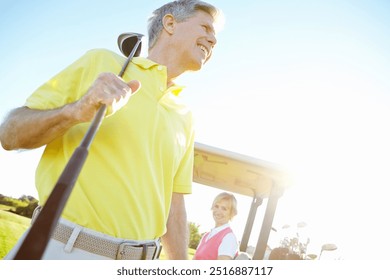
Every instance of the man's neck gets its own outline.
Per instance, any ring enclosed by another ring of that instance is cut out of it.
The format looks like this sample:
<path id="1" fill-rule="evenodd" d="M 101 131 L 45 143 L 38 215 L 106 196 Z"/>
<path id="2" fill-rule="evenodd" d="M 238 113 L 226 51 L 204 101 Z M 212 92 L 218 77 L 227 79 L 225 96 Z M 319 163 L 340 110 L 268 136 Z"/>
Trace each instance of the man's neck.
<path id="1" fill-rule="evenodd" d="M 161 65 L 164 65 L 167 69 L 167 85 L 168 87 L 173 85 L 174 84 L 174 80 L 184 73 L 184 71 L 179 69 L 178 65 L 177 64 L 174 60 L 175 56 L 171 56 L 165 52 L 161 50 L 158 49 L 158 47 L 156 47 L 150 50 L 147 58 Z"/>

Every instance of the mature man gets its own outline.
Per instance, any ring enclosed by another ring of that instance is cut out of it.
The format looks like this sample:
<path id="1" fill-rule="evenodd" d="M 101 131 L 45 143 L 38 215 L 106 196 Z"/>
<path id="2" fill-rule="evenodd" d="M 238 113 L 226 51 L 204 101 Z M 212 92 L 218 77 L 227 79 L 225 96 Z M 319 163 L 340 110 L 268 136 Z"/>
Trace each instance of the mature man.
<path id="1" fill-rule="evenodd" d="M 216 42 L 214 27 L 220 12 L 213 6 L 202 1 L 192 0 L 181 0 L 168 3 L 153 12 L 149 20 L 149 49 L 147 58 L 136 57 L 132 60 L 122 78 L 117 76 L 126 58 L 110 51 L 101 49 L 89 51 L 82 57 L 37 89 L 27 100 L 24 106 L 12 111 L 0 128 L 1 145 L 7 150 L 36 148 L 47 145 L 37 169 L 36 182 L 40 203 L 45 203 L 65 165 L 85 134 L 93 117 L 102 104 L 108 105 L 108 112 L 90 148 L 89 155 L 63 212 L 58 226 L 45 251 L 43 259 L 125 259 L 156 258 L 160 237 L 167 255 L 170 259 L 186 259 L 188 240 L 186 213 L 183 194 L 191 193 L 194 136 L 191 113 L 180 101 L 178 96 L 182 88 L 174 83 L 175 79 L 185 72 L 199 70 L 210 57 Z M 144 244 L 153 244 L 152 250 L 142 251 Z M 16 245 L 7 258 L 12 258 L 16 250 Z"/>

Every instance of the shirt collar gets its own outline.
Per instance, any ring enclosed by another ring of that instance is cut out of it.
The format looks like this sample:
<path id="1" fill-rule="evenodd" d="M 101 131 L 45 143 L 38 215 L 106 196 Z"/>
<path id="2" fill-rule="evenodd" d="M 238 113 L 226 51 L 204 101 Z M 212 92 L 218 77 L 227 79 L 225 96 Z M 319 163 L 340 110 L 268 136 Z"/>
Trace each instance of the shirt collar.
<path id="1" fill-rule="evenodd" d="M 226 228 L 230 227 L 230 223 L 226 223 L 226 224 L 220 226 L 212 229 L 212 231 L 214 231 L 218 232 L 225 229 Z"/>
<path id="2" fill-rule="evenodd" d="M 134 57 L 132 60 L 133 63 L 140 67 L 144 69 L 149 69 L 155 66 L 158 66 L 159 64 L 149 59 L 142 57 Z M 175 84 L 169 88 L 170 92 L 176 96 L 178 96 L 180 93 L 184 88 L 184 86 L 179 85 Z"/>
<path id="3" fill-rule="evenodd" d="M 132 60 L 133 63 L 145 69 L 148 69 L 154 66 L 159 65 L 159 64 L 153 61 L 143 57 L 134 57 Z"/>
<path id="4" fill-rule="evenodd" d="M 174 85 L 170 87 L 170 92 L 176 96 L 178 96 L 180 93 L 184 88 L 184 86 L 176 85 Z"/>

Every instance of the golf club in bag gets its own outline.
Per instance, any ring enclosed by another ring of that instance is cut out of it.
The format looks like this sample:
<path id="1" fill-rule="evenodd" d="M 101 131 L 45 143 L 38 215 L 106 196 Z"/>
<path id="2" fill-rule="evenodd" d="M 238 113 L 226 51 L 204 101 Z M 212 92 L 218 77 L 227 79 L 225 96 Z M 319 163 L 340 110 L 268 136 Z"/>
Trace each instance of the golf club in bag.
<path id="1" fill-rule="evenodd" d="M 13 259 L 18 260 L 36 260 L 41 259 L 44 253 L 51 236 L 54 231 L 63 210 L 88 155 L 88 150 L 96 133 L 99 128 L 107 109 L 105 104 L 100 107 L 80 145 L 76 149 L 69 160 L 41 211 L 29 230 L 19 249 L 16 253 Z M 142 34 L 134 33 L 123 33 L 118 38 L 118 45 L 121 51 L 127 58 L 118 76 L 122 77 L 129 63 L 134 56 L 139 56 L 141 49 L 141 44 Z"/>

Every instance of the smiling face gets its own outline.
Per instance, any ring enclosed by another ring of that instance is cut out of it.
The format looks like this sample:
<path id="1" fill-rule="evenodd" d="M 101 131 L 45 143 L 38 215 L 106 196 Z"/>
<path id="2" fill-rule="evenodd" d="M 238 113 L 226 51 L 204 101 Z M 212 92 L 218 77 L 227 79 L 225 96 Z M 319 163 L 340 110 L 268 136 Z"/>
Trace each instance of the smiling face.
<path id="1" fill-rule="evenodd" d="M 206 61 L 211 57 L 213 48 L 216 43 L 215 31 L 213 23 L 213 17 L 207 13 L 202 11 L 197 11 L 192 17 L 182 22 L 176 22 L 173 34 L 175 41 L 175 53 L 177 58 L 177 62 L 180 64 L 184 71 L 194 71 L 199 70 Z"/>
<path id="2" fill-rule="evenodd" d="M 229 201 L 225 199 L 221 199 L 221 200 L 215 202 L 212 207 L 212 212 L 215 223 L 215 227 L 217 227 L 225 224 L 229 222 L 232 217 L 231 205 L 230 201 Z"/>

